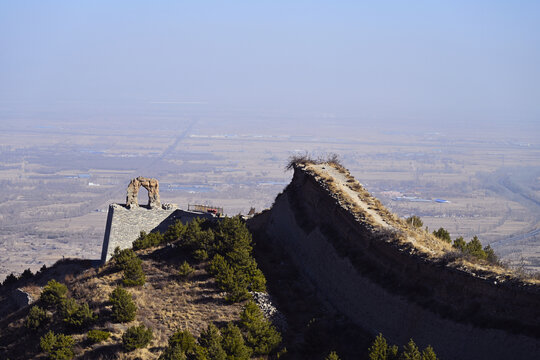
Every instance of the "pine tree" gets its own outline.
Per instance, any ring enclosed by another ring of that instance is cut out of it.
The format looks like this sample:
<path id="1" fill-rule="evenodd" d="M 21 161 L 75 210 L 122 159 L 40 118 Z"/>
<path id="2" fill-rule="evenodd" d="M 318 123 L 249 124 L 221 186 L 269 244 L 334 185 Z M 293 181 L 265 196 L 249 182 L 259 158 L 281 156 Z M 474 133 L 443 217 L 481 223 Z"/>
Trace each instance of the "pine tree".
<path id="1" fill-rule="evenodd" d="M 499 260 L 493 249 L 492 249 L 490 245 L 488 245 L 483 249 L 486 255 L 486 260 L 491 263 L 493 264 L 497 264 Z"/>
<path id="2" fill-rule="evenodd" d="M 280 334 L 264 316 L 264 315 L 256 303 L 252 301 L 249 301 L 241 314 L 241 324 L 246 333 L 246 339 L 247 343 L 253 350 L 255 355 L 267 355 L 278 346 L 282 339 Z"/>
<path id="3" fill-rule="evenodd" d="M 324 359 L 327 360 L 340 360 L 340 359 L 336 352 L 334 351 L 333 351 L 328 354 L 328 356 Z"/>
<path id="4" fill-rule="evenodd" d="M 44 288 L 40 296 L 40 300 L 44 302 L 48 306 L 52 307 L 53 306 L 60 306 L 67 295 L 67 287 L 63 284 L 60 283 L 53 279 L 51 279 Z"/>
<path id="5" fill-rule="evenodd" d="M 184 261 L 180 267 L 179 266 L 178 275 L 183 279 L 187 279 L 194 271 L 193 267 L 191 267 L 187 261 Z"/>
<path id="6" fill-rule="evenodd" d="M 240 329 L 232 323 L 230 321 L 227 326 L 222 332 L 222 346 L 227 354 L 227 360 L 248 360 L 251 354 L 251 350 L 245 345 Z"/>
<path id="7" fill-rule="evenodd" d="M 429 346 L 423 350 L 421 360 L 438 360 L 438 359 L 432 347 L 430 346 Z"/>
<path id="8" fill-rule="evenodd" d="M 438 230 L 433 232 L 433 235 L 442 240 L 448 243 L 451 243 L 451 238 L 449 232 L 445 229 L 441 227 Z"/>
<path id="9" fill-rule="evenodd" d="M 137 308 L 135 304 L 132 299 L 132 297 L 126 290 L 119 286 L 111 293 L 109 299 L 112 304 L 112 315 L 114 319 L 118 322 L 128 322 L 134 320 L 136 315 Z"/>
<path id="10" fill-rule="evenodd" d="M 169 339 L 169 347 L 173 348 L 174 347 L 179 347 L 183 352 L 187 354 L 191 354 L 195 352 L 196 343 L 195 339 L 189 331 L 185 330 L 177 330 Z"/>
<path id="11" fill-rule="evenodd" d="M 114 250 L 114 254 L 113 254 L 112 258 L 115 263 L 117 270 L 124 270 L 124 267 L 130 262 L 137 257 L 136 253 L 131 249 L 127 249 L 119 250 L 121 249 L 117 246 Z"/>
<path id="12" fill-rule="evenodd" d="M 388 360 L 398 360 L 399 358 L 399 349 L 397 345 L 393 345 L 388 347 Z"/>
<path id="13" fill-rule="evenodd" d="M 369 355 L 368 353 L 369 360 L 387 360 L 388 352 L 388 345 L 386 340 L 380 332 L 375 339 L 373 343 L 369 349 Z"/>
<path id="14" fill-rule="evenodd" d="M 142 261 L 137 257 L 127 262 L 124 266 L 124 272 L 123 276 L 122 281 L 125 286 L 140 286 L 144 285 L 145 281 L 145 276 L 144 272 L 142 268 Z"/>
<path id="15" fill-rule="evenodd" d="M 71 336 L 67 336 L 63 334 L 56 334 L 52 331 L 50 331 L 40 338 L 40 347 L 42 351 L 47 353 L 49 359 L 56 360 L 68 360 L 73 358 L 74 354 L 73 352 L 74 340 Z"/>
<path id="16" fill-rule="evenodd" d="M 463 237 L 459 236 L 461 237 L 456 238 L 452 246 L 457 249 L 463 252 L 465 250 L 466 244 L 467 244 L 463 238 Z"/>
<path id="17" fill-rule="evenodd" d="M 406 220 L 406 222 L 416 228 L 420 228 L 423 226 L 423 222 L 420 217 L 419 217 L 415 215 L 408 217 Z"/>
<path id="18" fill-rule="evenodd" d="M 87 303 L 79 304 L 72 298 L 69 298 L 63 301 L 62 308 L 62 314 L 64 323 L 68 325 L 76 328 L 80 328 L 88 325 L 97 319 L 97 315 L 92 312 L 89 307 Z"/>
<path id="19" fill-rule="evenodd" d="M 25 325 L 28 329 L 35 330 L 44 325 L 50 320 L 50 316 L 45 309 L 38 306 L 33 306 L 30 310 L 25 322 Z"/>
<path id="20" fill-rule="evenodd" d="M 151 329 L 141 324 L 141 325 L 128 328 L 122 337 L 122 345 L 126 351 L 132 351 L 138 348 L 144 348 L 150 343 L 153 338 L 153 333 Z"/>
<path id="21" fill-rule="evenodd" d="M 186 228 L 186 226 L 179 220 L 177 220 L 174 224 L 168 227 L 164 234 L 164 241 L 167 242 L 173 242 L 181 238 L 185 232 Z"/>
<path id="22" fill-rule="evenodd" d="M 480 241 L 477 236 L 474 236 L 472 240 L 468 243 L 467 244 L 465 248 L 465 252 L 480 259 L 485 259 L 488 257 L 482 248 L 482 245 Z"/>
<path id="23" fill-rule="evenodd" d="M 420 351 L 412 339 L 410 339 L 410 341 L 403 347 L 403 351 L 400 358 L 402 360 L 422 360 Z"/>
<path id="24" fill-rule="evenodd" d="M 222 338 L 218 328 L 213 324 L 209 324 L 207 328 L 201 334 L 198 340 L 199 344 L 204 350 L 205 357 L 209 359 L 216 360 L 226 360 L 227 355 L 222 346 Z"/>

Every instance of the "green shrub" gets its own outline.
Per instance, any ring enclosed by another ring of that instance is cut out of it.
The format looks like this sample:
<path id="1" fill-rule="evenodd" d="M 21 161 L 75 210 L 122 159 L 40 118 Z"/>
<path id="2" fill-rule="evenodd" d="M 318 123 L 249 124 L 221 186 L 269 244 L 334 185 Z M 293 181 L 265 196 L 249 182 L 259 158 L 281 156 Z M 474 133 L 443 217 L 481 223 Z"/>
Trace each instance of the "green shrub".
<path id="1" fill-rule="evenodd" d="M 451 238 L 449 232 L 445 229 L 441 227 L 438 230 L 433 232 L 433 235 L 442 240 L 448 243 L 452 243 Z"/>
<path id="2" fill-rule="evenodd" d="M 157 232 L 147 234 L 143 231 L 141 231 L 139 236 L 132 244 L 133 250 L 137 250 L 144 249 L 156 246 L 160 244 L 164 241 L 164 237 L 161 233 Z"/>
<path id="3" fill-rule="evenodd" d="M 79 328 L 89 325 L 97 319 L 97 315 L 92 312 L 89 307 L 88 303 L 78 304 L 73 298 L 69 298 L 64 300 L 62 306 L 62 314 L 64 323 L 72 327 Z"/>
<path id="4" fill-rule="evenodd" d="M 184 234 L 186 230 L 186 226 L 179 220 L 177 220 L 173 225 L 169 226 L 165 233 L 164 234 L 164 242 L 173 242 L 181 238 Z"/>
<path id="5" fill-rule="evenodd" d="M 110 333 L 111 332 L 94 329 L 87 332 L 87 338 L 91 343 L 97 343 L 105 341 L 110 337 Z"/>
<path id="6" fill-rule="evenodd" d="M 244 270 L 247 276 L 248 280 L 248 286 L 250 291 L 261 292 L 266 292 L 266 279 L 262 271 L 258 267 L 254 258 Z"/>
<path id="7" fill-rule="evenodd" d="M 482 248 L 482 245 L 480 241 L 477 236 L 474 236 L 472 240 L 465 246 L 465 250 L 464 252 L 480 259 L 487 259 L 487 255 Z"/>
<path id="8" fill-rule="evenodd" d="M 422 355 L 421 359 L 424 360 L 438 360 L 438 359 L 432 347 L 430 346 L 427 347 L 427 348 L 422 351 Z"/>
<path id="9" fill-rule="evenodd" d="M 466 241 L 464 241 L 463 237 L 460 236 L 454 240 L 454 242 L 452 246 L 457 249 L 463 252 L 465 249 L 466 243 L 467 245 Z"/>
<path id="10" fill-rule="evenodd" d="M 124 264 L 123 269 L 124 267 L 124 273 L 122 279 L 123 284 L 126 286 L 140 286 L 144 285 L 145 281 L 145 276 L 144 272 L 142 268 L 142 260 L 136 257 L 130 260 Z"/>
<path id="11" fill-rule="evenodd" d="M 10 273 L 4 280 L 2 284 L 2 286 L 8 286 L 14 284 L 18 281 L 18 278 L 12 273 Z"/>
<path id="12" fill-rule="evenodd" d="M 405 360 L 422 360 L 420 351 L 419 350 L 415 343 L 411 338 L 407 344 L 403 346 L 403 351 L 401 355 L 400 359 Z"/>
<path id="13" fill-rule="evenodd" d="M 371 346 L 368 350 L 368 356 L 369 360 L 384 360 L 388 359 L 388 345 L 386 340 L 381 333 L 379 333 Z"/>
<path id="14" fill-rule="evenodd" d="M 219 287 L 227 293 L 227 299 L 234 302 L 245 300 L 250 297 L 249 291 L 266 291 L 266 280 L 252 255 L 252 237 L 243 220 L 239 217 L 233 218 L 226 218 L 219 222 L 197 218 L 185 225 L 178 222 L 168 228 L 164 236 L 165 241 L 173 241 L 178 239 L 179 248 L 184 251 L 189 251 L 195 260 L 202 261 L 212 258 L 209 268 L 209 272 L 216 277 L 216 281 Z"/>
<path id="15" fill-rule="evenodd" d="M 187 360 L 187 357 L 185 353 L 178 347 L 167 347 L 164 351 L 159 357 L 158 360 Z M 204 357 L 196 357 L 197 360 L 205 360 L 207 359 L 203 356 Z"/>
<path id="16" fill-rule="evenodd" d="M 43 352 L 47 353 L 49 359 L 58 360 L 65 360 L 72 359 L 74 355 L 73 350 L 73 346 L 75 342 L 71 336 L 67 336 L 63 334 L 56 334 L 50 331 L 40 338 L 40 347 Z"/>
<path id="17" fill-rule="evenodd" d="M 185 279 L 194 272 L 194 270 L 185 260 L 182 265 L 179 268 L 178 274 L 181 278 Z"/>
<path id="18" fill-rule="evenodd" d="M 208 359 L 217 360 L 226 360 L 227 355 L 222 346 L 222 337 L 220 333 L 218 328 L 213 324 L 209 324 L 207 328 L 201 332 L 201 334 L 198 340 L 199 344 L 202 349 L 203 357 Z"/>
<path id="19" fill-rule="evenodd" d="M 114 255 L 113 253 L 112 259 L 114 260 L 117 270 L 124 270 L 126 264 L 130 263 L 133 259 L 137 258 L 137 256 L 133 249 L 127 249 L 119 250 L 121 249 L 117 246 L 114 250 Z"/>
<path id="20" fill-rule="evenodd" d="M 206 261 L 209 257 L 208 253 L 206 250 L 202 249 L 198 249 L 193 252 L 193 258 L 198 261 L 200 262 L 202 261 Z"/>
<path id="21" fill-rule="evenodd" d="M 209 267 L 209 272 L 215 276 L 218 286 L 223 290 L 227 292 L 227 300 L 234 302 L 242 301 L 250 297 L 248 279 L 244 272 L 237 268 L 232 267 L 223 256 L 216 254 L 212 260 Z"/>
<path id="22" fill-rule="evenodd" d="M 243 338 L 240 329 L 231 322 L 229 322 L 222 332 L 222 346 L 227 354 L 227 360 L 247 360 L 251 357 L 251 352 L 250 348 L 246 346 Z"/>
<path id="23" fill-rule="evenodd" d="M 19 280 L 26 280 L 31 279 L 34 275 L 30 269 L 25 269 L 22 274 L 19 276 Z"/>
<path id="24" fill-rule="evenodd" d="M 141 325 L 128 328 L 122 337 L 122 345 L 126 351 L 132 351 L 138 348 L 143 348 L 147 346 L 151 341 L 153 337 L 152 330 L 141 324 Z"/>
<path id="25" fill-rule="evenodd" d="M 485 259 L 489 262 L 493 264 L 497 264 L 499 263 L 499 259 L 490 245 L 486 245 L 483 250 L 485 254 Z"/>
<path id="26" fill-rule="evenodd" d="M 67 287 L 63 284 L 60 283 L 53 279 L 51 279 L 44 288 L 40 296 L 40 300 L 45 304 L 50 307 L 61 305 L 63 301 L 67 295 Z"/>
<path id="27" fill-rule="evenodd" d="M 428 346 L 421 353 L 412 339 L 403 347 L 401 354 L 398 354 L 398 347 L 394 345 L 392 346 L 388 345 L 382 334 L 379 334 L 375 339 L 371 346 L 370 345 L 368 356 L 369 360 L 438 360 L 432 347 Z"/>
<path id="28" fill-rule="evenodd" d="M 50 321 L 51 316 L 47 312 L 46 310 L 37 306 L 33 306 L 30 310 L 25 322 L 25 327 L 32 330 L 35 330 L 41 327 Z"/>
<path id="29" fill-rule="evenodd" d="M 324 359 L 327 360 L 340 360 L 340 359 L 336 352 L 335 351 L 331 351 L 333 352 L 330 352 L 328 356 Z"/>
<path id="30" fill-rule="evenodd" d="M 195 339 L 191 333 L 187 331 L 177 330 L 169 339 L 169 347 L 175 347 L 179 348 L 183 352 L 187 354 L 193 354 L 196 347 L 196 343 Z"/>
<path id="31" fill-rule="evenodd" d="M 423 222 L 420 217 L 419 217 L 415 215 L 408 217 L 406 220 L 406 222 L 416 228 L 420 228 L 423 226 Z"/>
<path id="32" fill-rule="evenodd" d="M 135 304 L 132 299 L 132 297 L 126 290 L 121 287 L 117 287 L 111 294 L 109 298 L 112 304 L 112 315 L 114 320 L 118 322 L 128 322 L 134 320 L 136 315 L 137 308 Z"/>
<path id="33" fill-rule="evenodd" d="M 160 355 L 159 360 L 176 360 L 195 359 L 200 360 L 213 359 L 207 357 L 203 349 L 197 345 L 195 339 L 192 334 L 187 331 L 178 330 L 169 338 L 168 345 L 164 352 Z"/>
<path id="34" fill-rule="evenodd" d="M 243 311 L 241 314 L 241 325 L 246 333 L 246 343 L 252 348 L 255 355 L 266 355 L 273 351 L 281 342 L 281 335 L 270 322 L 265 318 L 263 313 L 255 302 L 249 301 L 245 306 Z"/>
<path id="35" fill-rule="evenodd" d="M 499 264 L 499 259 L 490 245 L 485 246 L 482 250 L 482 245 L 480 241 L 477 236 L 474 236 L 472 240 L 468 243 L 464 241 L 463 237 L 456 238 L 453 243 L 453 247 L 460 250 L 462 252 L 483 260 L 486 260 L 490 263 L 495 264 Z"/>

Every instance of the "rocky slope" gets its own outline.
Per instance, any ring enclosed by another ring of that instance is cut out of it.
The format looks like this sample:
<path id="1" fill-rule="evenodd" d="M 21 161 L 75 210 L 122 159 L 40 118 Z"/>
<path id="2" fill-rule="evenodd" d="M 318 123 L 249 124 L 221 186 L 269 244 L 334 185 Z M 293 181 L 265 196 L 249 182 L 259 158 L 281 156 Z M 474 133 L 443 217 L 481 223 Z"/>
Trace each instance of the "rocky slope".
<path id="1" fill-rule="evenodd" d="M 405 344 L 411 336 L 421 346 L 432 345 L 442 359 L 508 359 L 523 359 L 536 358 L 540 353 L 540 290 L 539 284 L 517 280 L 509 271 L 482 262 L 474 263 L 451 252 L 451 247 L 423 231 L 409 228 L 406 223 L 390 213 L 341 167 L 330 164 L 306 164 L 295 165 L 293 180 L 283 193 L 278 196 L 272 208 L 251 221 L 251 228 L 267 238 L 285 249 L 297 266 L 314 284 L 321 298 L 372 335 L 382 332 L 392 343 Z"/>

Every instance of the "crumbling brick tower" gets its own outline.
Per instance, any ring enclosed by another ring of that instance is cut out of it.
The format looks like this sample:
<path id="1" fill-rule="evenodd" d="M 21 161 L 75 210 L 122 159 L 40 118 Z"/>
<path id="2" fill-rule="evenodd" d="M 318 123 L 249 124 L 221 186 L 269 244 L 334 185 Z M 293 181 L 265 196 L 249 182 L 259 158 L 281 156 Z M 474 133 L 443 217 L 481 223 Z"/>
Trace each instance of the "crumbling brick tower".
<path id="1" fill-rule="evenodd" d="M 126 207 L 130 209 L 139 207 L 138 200 L 138 195 L 140 187 L 143 186 L 148 192 L 148 206 L 151 208 L 161 208 L 161 205 L 159 193 L 159 183 L 157 179 L 141 177 L 136 177 L 138 178 L 132 179 L 127 188 Z"/>

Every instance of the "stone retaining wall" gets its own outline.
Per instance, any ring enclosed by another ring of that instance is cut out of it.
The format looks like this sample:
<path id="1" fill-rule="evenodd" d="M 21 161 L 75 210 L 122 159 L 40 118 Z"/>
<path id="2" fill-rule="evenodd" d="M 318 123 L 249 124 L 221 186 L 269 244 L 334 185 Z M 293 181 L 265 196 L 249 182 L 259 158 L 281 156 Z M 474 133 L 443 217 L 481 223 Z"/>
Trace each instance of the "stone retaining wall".
<path id="1" fill-rule="evenodd" d="M 137 239 L 141 231 L 148 233 L 155 231 L 164 232 L 168 226 L 179 220 L 185 223 L 199 217 L 210 218 L 214 218 L 212 214 L 199 213 L 186 211 L 179 209 L 174 205 L 170 205 L 165 208 L 151 209 L 147 207 L 141 206 L 131 209 L 127 209 L 124 205 L 118 204 L 110 204 L 109 208 L 102 250 L 101 262 L 104 263 L 110 259 L 114 251 L 117 246 L 123 249 L 131 247 L 133 241 Z"/>

